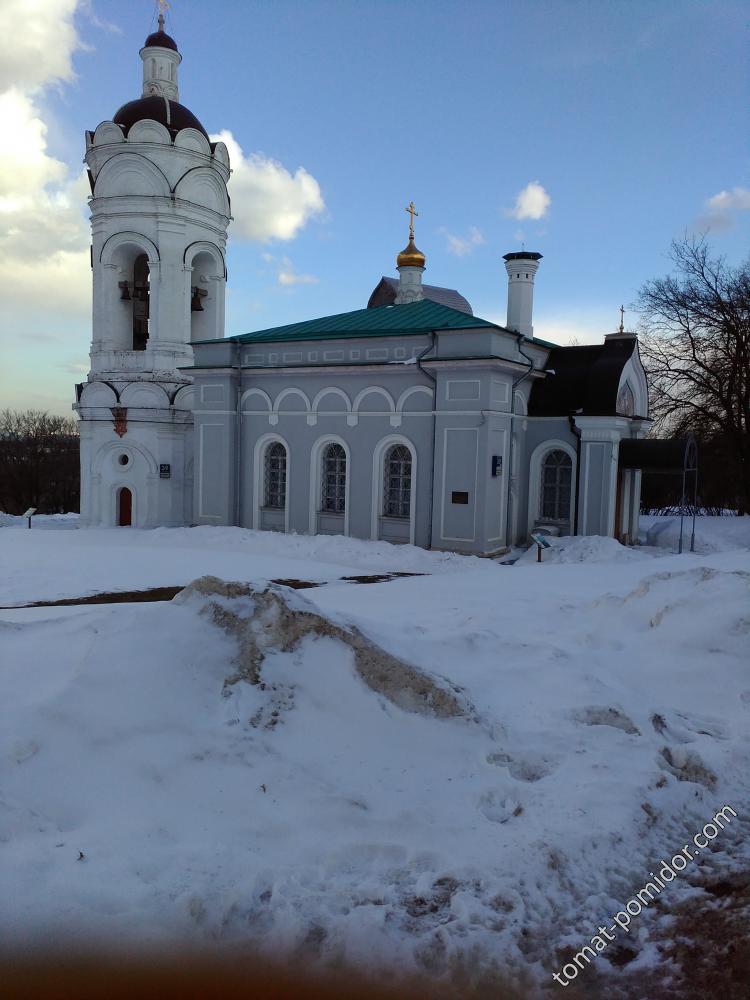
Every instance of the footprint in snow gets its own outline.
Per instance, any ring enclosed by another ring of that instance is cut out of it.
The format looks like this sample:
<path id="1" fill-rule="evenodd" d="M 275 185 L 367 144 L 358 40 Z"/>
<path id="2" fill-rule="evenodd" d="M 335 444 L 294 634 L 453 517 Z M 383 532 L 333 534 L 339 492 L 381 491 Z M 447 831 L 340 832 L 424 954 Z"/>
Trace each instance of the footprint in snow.
<path id="1" fill-rule="evenodd" d="M 678 780 L 698 783 L 709 789 L 716 785 L 717 777 L 704 763 L 702 759 L 695 751 L 686 749 L 682 747 L 664 747 L 659 753 L 658 761 L 659 765 L 674 775 Z"/>
<path id="2" fill-rule="evenodd" d="M 517 755 L 501 752 L 497 752 L 486 756 L 487 763 L 502 767 L 507 767 L 511 776 L 517 780 L 528 782 L 537 782 L 554 771 L 556 762 L 549 758 L 534 754 Z"/>
<path id="3" fill-rule="evenodd" d="M 630 735 L 640 735 L 640 732 L 631 719 L 619 708 L 608 706 L 586 706 L 572 713 L 574 720 L 582 724 L 590 726 L 606 726 L 619 729 Z"/>
<path id="4" fill-rule="evenodd" d="M 490 790 L 482 795 L 479 800 L 478 807 L 487 820 L 494 823 L 505 823 L 513 817 L 521 815 L 523 809 L 518 800 L 511 796 L 505 796 L 494 790 Z"/>
<path id="5" fill-rule="evenodd" d="M 724 740 L 729 738 L 729 733 L 726 726 L 719 720 L 712 718 L 696 716 L 676 711 L 672 717 L 658 713 L 652 714 L 650 721 L 655 731 L 677 745 L 695 742 L 698 736 L 709 736 L 716 739 Z"/>

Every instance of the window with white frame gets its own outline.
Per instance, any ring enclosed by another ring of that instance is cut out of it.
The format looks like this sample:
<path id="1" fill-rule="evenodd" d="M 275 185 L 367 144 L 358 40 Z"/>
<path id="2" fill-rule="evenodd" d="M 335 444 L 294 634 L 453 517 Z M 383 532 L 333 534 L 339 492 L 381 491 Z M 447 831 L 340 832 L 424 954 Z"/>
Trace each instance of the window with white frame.
<path id="1" fill-rule="evenodd" d="M 556 449 L 547 454 L 542 462 L 541 475 L 540 518 L 555 521 L 567 521 L 570 517 L 572 474 L 572 460 L 566 452 L 560 449 Z"/>
<path id="2" fill-rule="evenodd" d="M 383 515 L 387 517 L 402 518 L 410 518 L 411 492 L 412 460 L 411 453 L 408 447 L 402 444 L 394 444 L 386 452 L 384 457 L 383 478 Z"/>
<path id="3" fill-rule="evenodd" d="M 265 508 L 284 509 L 286 504 L 286 491 L 287 457 L 286 448 L 282 443 L 277 441 L 268 445 L 265 452 L 264 471 L 264 504 Z"/>
<path id="4" fill-rule="evenodd" d="M 343 514 L 345 510 L 346 494 L 346 454 L 342 445 L 337 443 L 331 443 L 324 450 L 322 454 L 321 487 L 321 512 Z"/>

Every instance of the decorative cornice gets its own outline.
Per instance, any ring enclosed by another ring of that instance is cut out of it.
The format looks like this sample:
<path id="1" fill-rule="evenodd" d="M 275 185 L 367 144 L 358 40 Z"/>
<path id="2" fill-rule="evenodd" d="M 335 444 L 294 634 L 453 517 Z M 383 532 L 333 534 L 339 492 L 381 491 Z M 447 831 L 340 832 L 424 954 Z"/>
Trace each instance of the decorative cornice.
<path id="1" fill-rule="evenodd" d="M 581 432 L 582 442 L 604 442 L 617 443 L 624 437 L 630 436 L 628 432 L 631 424 L 630 418 L 605 416 L 574 416 L 574 422 Z"/>

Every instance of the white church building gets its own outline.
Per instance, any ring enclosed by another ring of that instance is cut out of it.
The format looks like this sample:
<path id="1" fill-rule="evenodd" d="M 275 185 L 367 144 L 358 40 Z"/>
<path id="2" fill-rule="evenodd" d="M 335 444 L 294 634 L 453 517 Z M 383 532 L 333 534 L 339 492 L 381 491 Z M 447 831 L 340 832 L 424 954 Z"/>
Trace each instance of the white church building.
<path id="1" fill-rule="evenodd" d="M 181 55 L 160 19 L 159 30 L 148 36 L 142 51 L 143 93 L 86 135 L 86 158 L 91 186 L 93 315 L 90 374 L 76 389 L 81 441 L 81 524 L 91 526 L 233 525 L 285 532 L 342 534 L 489 555 L 526 540 L 539 525 L 561 534 L 602 534 L 628 541 L 637 535 L 641 472 L 620 457 L 620 442 L 643 436 L 649 424 L 647 386 L 635 336 L 621 328 L 592 347 L 560 347 L 533 336 L 533 290 L 542 255 L 524 251 L 505 254 L 508 297 L 506 326 L 479 318 L 459 292 L 423 283 L 426 259 L 414 244 L 413 213 L 408 245 L 397 257 L 398 277 L 381 278 L 363 309 L 229 337 L 224 337 L 225 252 L 231 213 L 227 187 L 231 167 L 225 144 L 211 141 L 201 122 L 179 102 L 178 77 Z"/>

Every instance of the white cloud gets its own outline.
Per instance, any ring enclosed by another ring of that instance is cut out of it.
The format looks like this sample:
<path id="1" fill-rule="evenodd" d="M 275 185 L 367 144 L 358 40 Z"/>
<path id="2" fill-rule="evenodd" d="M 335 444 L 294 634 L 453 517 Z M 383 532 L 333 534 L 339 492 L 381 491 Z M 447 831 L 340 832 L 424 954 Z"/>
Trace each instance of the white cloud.
<path id="1" fill-rule="evenodd" d="M 552 199 L 543 186 L 537 181 L 532 181 L 523 188 L 517 196 L 514 209 L 506 210 L 506 214 L 520 221 L 525 219 L 538 220 L 543 218 L 547 215 Z"/>
<path id="2" fill-rule="evenodd" d="M 265 252 L 260 255 L 264 261 L 270 264 L 274 265 L 278 284 L 283 287 L 292 287 L 296 285 L 307 284 L 317 284 L 319 280 L 316 276 L 309 274 L 301 274 L 296 272 L 293 264 L 289 257 L 285 256 L 278 258 L 271 254 Z"/>
<path id="3" fill-rule="evenodd" d="M 0 129 L 0 268 L 5 277 L 1 307 L 4 328 L 23 329 L 26 318 L 48 312 L 52 327 L 60 312 L 85 317 L 90 303 L 89 234 L 84 214 L 88 187 L 84 174 L 74 174 L 68 165 L 50 155 L 47 145 L 47 129 L 40 107 L 43 89 L 74 79 L 72 56 L 81 45 L 72 21 L 78 0 L 2 0 L 0 7 Z"/>
<path id="4" fill-rule="evenodd" d="M 288 258 L 285 258 L 285 264 L 278 270 L 277 279 L 280 285 L 285 286 L 292 286 L 300 284 L 314 284 L 318 283 L 319 279 L 311 274 L 300 274 L 296 273 Z"/>
<path id="5" fill-rule="evenodd" d="M 700 229 L 710 229 L 717 231 L 729 229 L 734 226 L 736 213 L 750 210 L 750 189 L 736 186 L 732 191 L 723 190 L 706 200 L 705 211 L 696 222 L 696 227 Z"/>
<path id="6" fill-rule="evenodd" d="M 246 156 L 230 130 L 224 130 L 211 137 L 212 141 L 222 141 L 227 145 L 232 171 L 229 187 L 234 221 L 230 232 L 234 237 L 263 242 L 293 239 L 311 218 L 321 214 L 325 207 L 319 184 L 314 177 L 301 166 L 292 174 L 281 164 L 258 153 L 252 153 Z"/>
<path id="7" fill-rule="evenodd" d="M 3 311 L 13 304 L 26 305 L 54 303 L 54 312 L 64 311 L 85 314 L 90 301 L 89 234 L 83 212 L 88 187 L 85 174 L 74 177 L 67 165 L 49 155 L 46 142 L 46 126 L 39 116 L 34 97 L 15 88 L 0 94 L 0 119 L 5 124 L 0 133 L 0 268 L 6 279 L 3 297 Z"/>
<path id="8" fill-rule="evenodd" d="M 750 210 L 750 189 L 739 187 L 735 187 L 732 192 L 726 191 L 722 191 L 708 199 L 707 205 L 711 210 L 724 212 Z"/>
<path id="9" fill-rule="evenodd" d="M 73 17 L 79 0 L 3 0 L 0 4 L 0 92 L 15 87 L 24 90 L 39 89 L 56 82 L 69 81 L 74 77 L 72 58 L 74 51 L 83 47 L 73 24 Z"/>
<path id="10" fill-rule="evenodd" d="M 486 242 L 484 237 L 480 230 L 474 226 L 469 227 L 466 237 L 453 234 L 443 227 L 440 231 L 445 235 L 448 244 L 447 248 L 449 252 L 459 257 L 468 255 L 473 251 L 476 246 L 484 244 Z"/>

